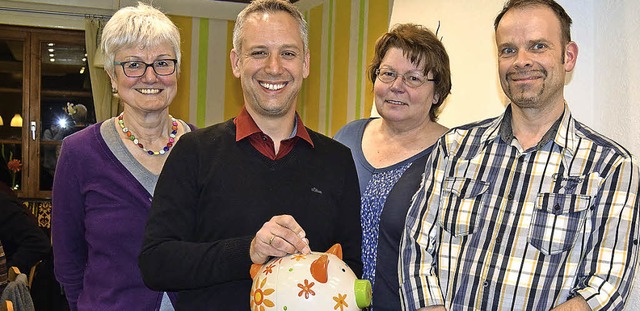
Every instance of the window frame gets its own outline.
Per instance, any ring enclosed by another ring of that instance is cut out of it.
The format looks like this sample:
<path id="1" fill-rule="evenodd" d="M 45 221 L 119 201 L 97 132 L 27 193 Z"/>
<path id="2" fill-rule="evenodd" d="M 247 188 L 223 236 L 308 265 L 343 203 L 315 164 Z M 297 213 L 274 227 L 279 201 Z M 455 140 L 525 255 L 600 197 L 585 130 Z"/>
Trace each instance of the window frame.
<path id="1" fill-rule="evenodd" d="M 85 44 L 85 35 L 83 30 L 55 29 L 18 26 L 0 24 L 0 38 L 4 40 L 14 40 L 23 42 L 22 114 L 23 122 L 21 133 L 22 166 L 20 187 L 17 191 L 17 195 L 21 198 L 50 199 L 52 190 L 40 190 L 41 152 L 41 136 L 43 131 L 42 126 L 41 113 L 43 93 L 41 84 L 42 64 L 41 46 L 42 42 L 54 41 L 69 44 Z M 36 122 L 35 141 L 31 133 L 31 122 Z M 61 140 L 54 142 L 43 142 L 47 144 L 61 144 Z M 88 94 L 83 92 L 82 96 L 91 96 L 91 90 Z M 70 95 L 78 92 L 72 92 L 62 91 Z M 7 140 L 0 140 L 0 142 L 10 142 Z M 57 91 L 47 91 L 55 94 Z"/>

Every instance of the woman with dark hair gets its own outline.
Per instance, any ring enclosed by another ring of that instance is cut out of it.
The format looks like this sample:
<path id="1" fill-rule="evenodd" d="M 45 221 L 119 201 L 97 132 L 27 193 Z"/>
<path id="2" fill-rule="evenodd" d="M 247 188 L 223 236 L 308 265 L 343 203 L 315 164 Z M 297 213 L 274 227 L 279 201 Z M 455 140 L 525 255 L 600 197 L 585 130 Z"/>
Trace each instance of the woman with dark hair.
<path id="1" fill-rule="evenodd" d="M 373 286 L 373 298 L 371 310 L 400 310 L 399 284 L 397 272 L 399 245 L 403 230 L 406 213 L 412 196 L 418 188 L 427 155 L 431 152 L 431 147 L 448 129 L 437 122 L 437 117 L 451 88 L 449 61 L 445 48 L 435 35 L 425 27 L 413 24 L 400 24 L 379 38 L 376 44 L 374 58 L 369 68 L 369 76 L 374 85 L 375 105 L 380 117 L 358 120 L 349 123 L 336 134 L 335 139 L 351 148 L 358 173 L 361 195 L 361 222 L 363 233 L 362 253 L 363 269 L 363 278 L 370 280 Z"/>

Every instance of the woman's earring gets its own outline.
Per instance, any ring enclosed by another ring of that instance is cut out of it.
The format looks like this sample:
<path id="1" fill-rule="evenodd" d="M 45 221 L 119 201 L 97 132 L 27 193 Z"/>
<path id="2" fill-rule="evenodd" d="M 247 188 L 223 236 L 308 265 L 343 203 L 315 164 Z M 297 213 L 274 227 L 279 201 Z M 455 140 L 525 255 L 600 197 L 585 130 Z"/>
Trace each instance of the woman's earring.
<path id="1" fill-rule="evenodd" d="M 112 93 L 114 94 L 118 93 L 117 88 L 113 87 L 112 88 Z"/>

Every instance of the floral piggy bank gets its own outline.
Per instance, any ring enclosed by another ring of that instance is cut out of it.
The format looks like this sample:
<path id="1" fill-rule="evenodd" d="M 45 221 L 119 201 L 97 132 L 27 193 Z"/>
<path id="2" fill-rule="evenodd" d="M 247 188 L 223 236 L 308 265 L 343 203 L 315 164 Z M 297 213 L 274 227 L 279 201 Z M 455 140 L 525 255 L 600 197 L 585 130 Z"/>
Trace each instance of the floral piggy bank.
<path id="1" fill-rule="evenodd" d="M 295 254 L 273 259 L 262 265 L 252 265 L 251 274 L 253 281 L 250 297 L 250 306 L 252 311 L 289 311 L 332 310 L 345 311 L 360 310 L 370 305 L 371 299 L 371 285 L 369 281 L 358 279 L 351 269 L 342 260 L 342 247 L 336 244 L 325 253 L 312 252 L 306 255 L 300 254 Z"/>

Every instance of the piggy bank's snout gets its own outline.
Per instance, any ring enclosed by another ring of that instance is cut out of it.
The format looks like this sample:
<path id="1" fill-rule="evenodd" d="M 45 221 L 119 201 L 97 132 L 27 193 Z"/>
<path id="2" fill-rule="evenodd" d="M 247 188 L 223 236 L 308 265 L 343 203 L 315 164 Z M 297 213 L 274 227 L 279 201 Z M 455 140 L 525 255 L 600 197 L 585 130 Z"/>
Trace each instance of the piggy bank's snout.
<path id="1" fill-rule="evenodd" d="M 369 280 L 357 279 L 354 284 L 354 294 L 356 302 L 358 308 L 365 308 L 370 306 L 372 298 L 372 289 L 371 284 Z"/>

